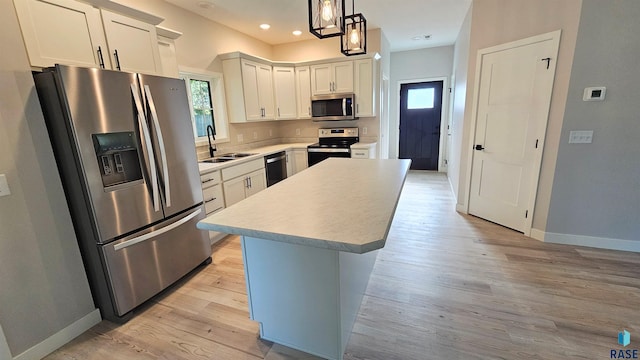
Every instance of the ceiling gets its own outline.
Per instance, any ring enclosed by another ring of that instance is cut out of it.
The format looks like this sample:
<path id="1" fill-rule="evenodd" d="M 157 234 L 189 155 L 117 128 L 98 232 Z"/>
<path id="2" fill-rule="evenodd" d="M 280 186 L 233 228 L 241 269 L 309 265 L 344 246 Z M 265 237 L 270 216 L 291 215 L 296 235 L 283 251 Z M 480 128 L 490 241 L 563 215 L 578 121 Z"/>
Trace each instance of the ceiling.
<path id="1" fill-rule="evenodd" d="M 381 28 L 391 45 L 391 51 L 399 51 L 447 45 L 454 43 L 472 0 L 356 0 L 355 5 L 355 13 L 362 13 L 367 20 L 368 29 Z M 165 0 L 171 3 L 249 35 L 267 43 L 274 45 L 316 38 L 308 32 L 308 2 L 304 0 Z M 351 0 L 345 0 L 346 14 L 351 15 L 352 4 Z M 272 27 L 268 30 L 261 30 L 259 24 L 268 23 Z M 292 30 L 301 30 L 303 35 L 297 36 L 292 35 Z M 425 39 L 425 35 L 430 35 L 430 39 Z"/>

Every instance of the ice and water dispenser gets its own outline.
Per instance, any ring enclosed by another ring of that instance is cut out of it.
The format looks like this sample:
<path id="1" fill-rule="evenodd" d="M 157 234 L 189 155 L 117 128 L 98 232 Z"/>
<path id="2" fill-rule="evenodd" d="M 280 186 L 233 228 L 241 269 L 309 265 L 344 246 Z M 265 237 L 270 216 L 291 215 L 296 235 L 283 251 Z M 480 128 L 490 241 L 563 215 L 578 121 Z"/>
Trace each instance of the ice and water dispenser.
<path id="1" fill-rule="evenodd" d="M 112 133 L 93 134 L 92 137 L 105 191 L 112 187 L 132 182 L 137 182 L 142 180 L 142 171 L 134 132 L 118 132 Z"/>

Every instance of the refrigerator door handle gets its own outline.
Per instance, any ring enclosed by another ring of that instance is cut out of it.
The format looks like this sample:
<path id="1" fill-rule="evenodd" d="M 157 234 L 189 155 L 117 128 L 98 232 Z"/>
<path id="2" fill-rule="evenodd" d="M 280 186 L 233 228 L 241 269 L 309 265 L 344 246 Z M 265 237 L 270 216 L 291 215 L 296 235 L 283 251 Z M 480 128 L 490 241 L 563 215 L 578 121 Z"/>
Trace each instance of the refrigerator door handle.
<path id="1" fill-rule="evenodd" d="M 150 132 L 144 116 L 142 105 L 135 84 L 130 85 L 135 104 L 137 110 L 138 120 L 141 126 L 145 143 L 149 154 L 149 160 L 148 162 L 150 167 L 152 191 L 152 199 L 154 207 L 154 211 L 158 212 L 160 210 L 159 203 L 159 194 L 157 174 L 156 165 L 155 165 L 153 149 L 150 136 Z"/>
<path id="2" fill-rule="evenodd" d="M 131 239 L 118 244 L 114 245 L 114 250 L 117 251 L 134 245 L 145 241 L 167 232 L 172 230 L 180 226 L 189 221 L 201 213 L 203 209 L 199 208 L 197 210 L 178 221 L 162 228 L 140 236 Z"/>
<path id="3" fill-rule="evenodd" d="M 162 164 L 162 168 L 164 185 L 164 191 L 165 197 L 166 207 L 171 207 L 171 200 L 169 172 L 166 151 L 161 129 L 158 119 L 157 112 L 152 96 L 149 85 L 144 85 L 144 88 L 148 105 L 150 110 L 151 116 L 157 136 Z"/>

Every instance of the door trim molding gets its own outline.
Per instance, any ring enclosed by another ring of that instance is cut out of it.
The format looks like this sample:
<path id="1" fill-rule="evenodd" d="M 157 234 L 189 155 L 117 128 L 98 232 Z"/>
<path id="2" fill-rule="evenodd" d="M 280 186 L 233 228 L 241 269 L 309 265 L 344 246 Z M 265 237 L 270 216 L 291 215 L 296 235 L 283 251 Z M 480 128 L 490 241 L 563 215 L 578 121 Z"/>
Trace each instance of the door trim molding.
<path id="1" fill-rule="evenodd" d="M 555 31 L 546 33 L 478 50 L 476 60 L 476 70 L 474 82 L 473 93 L 472 113 L 470 127 L 471 130 L 467 145 L 467 160 L 465 178 L 465 186 L 466 192 L 465 196 L 464 213 L 468 214 L 471 192 L 471 175 L 474 156 L 473 146 L 475 142 L 477 127 L 480 80 L 483 56 L 493 53 L 513 48 L 525 46 L 545 41 L 552 41 L 555 47 L 555 52 L 554 56 L 556 61 L 552 62 L 554 73 L 554 82 L 555 80 L 555 67 L 556 69 L 561 34 L 561 30 Z M 535 214 L 535 204 L 539 180 L 546 133 L 546 128 L 549 120 L 547 111 L 547 116 L 545 120 L 544 126 L 541 126 L 539 136 L 540 142 L 540 151 L 536 152 L 534 160 L 533 170 L 528 208 L 530 209 L 529 214 L 525 221 L 524 231 L 524 235 L 531 236 L 531 232 L 533 221 Z"/>
<path id="2" fill-rule="evenodd" d="M 401 113 L 400 103 L 401 85 L 406 84 L 441 81 L 443 82 L 442 99 L 441 111 L 440 132 L 438 162 L 438 172 L 446 172 L 447 167 L 443 165 L 444 155 L 443 150 L 446 145 L 447 136 L 446 131 L 443 131 L 443 126 L 446 127 L 449 107 L 448 77 L 444 76 L 442 77 L 420 78 L 416 79 L 400 80 L 397 81 L 397 123 L 394 130 L 395 134 L 395 150 L 396 158 L 399 158 L 399 147 L 400 111 Z"/>

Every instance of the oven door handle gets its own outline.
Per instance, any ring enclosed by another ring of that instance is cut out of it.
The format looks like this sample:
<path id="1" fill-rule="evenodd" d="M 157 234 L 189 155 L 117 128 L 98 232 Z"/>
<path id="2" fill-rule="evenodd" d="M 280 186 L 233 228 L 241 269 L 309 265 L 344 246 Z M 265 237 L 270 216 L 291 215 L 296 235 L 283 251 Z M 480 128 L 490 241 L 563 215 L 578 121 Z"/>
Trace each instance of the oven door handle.
<path id="1" fill-rule="evenodd" d="M 317 153 L 349 153 L 351 149 L 345 148 L 334 148 L 328 149 L 312 148 L 308 148 L 307 150 L 308 152 Z"/>

